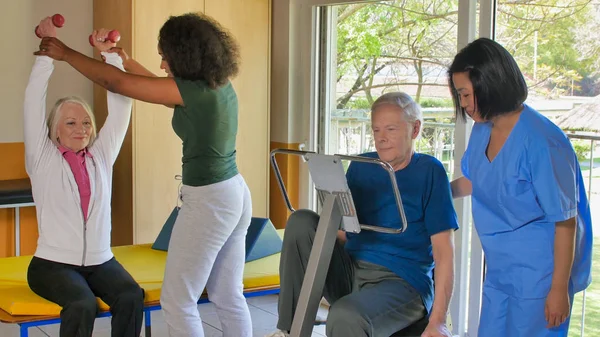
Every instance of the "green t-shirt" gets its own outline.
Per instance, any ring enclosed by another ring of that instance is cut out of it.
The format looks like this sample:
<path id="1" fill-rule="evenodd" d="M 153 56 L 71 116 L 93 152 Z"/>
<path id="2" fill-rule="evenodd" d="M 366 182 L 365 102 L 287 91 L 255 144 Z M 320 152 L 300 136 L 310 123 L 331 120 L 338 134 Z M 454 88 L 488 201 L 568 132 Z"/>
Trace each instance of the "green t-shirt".
<path id="1" fill-rule="evenodd" d="M 183 140 L 182 177 L 183 184 L 191 186 L 200 186 L 212 184 L 226 180 L 238 174 L 236 162 L 236 138 L 238 126 L 238 103 L 237 96 L 231 82 L 217 89 L 212 89 L 203 81 L 193 81 L 174 78 L 183 100 L 185 106 L 175 106 L 172 123 L 175 133 Z"/>

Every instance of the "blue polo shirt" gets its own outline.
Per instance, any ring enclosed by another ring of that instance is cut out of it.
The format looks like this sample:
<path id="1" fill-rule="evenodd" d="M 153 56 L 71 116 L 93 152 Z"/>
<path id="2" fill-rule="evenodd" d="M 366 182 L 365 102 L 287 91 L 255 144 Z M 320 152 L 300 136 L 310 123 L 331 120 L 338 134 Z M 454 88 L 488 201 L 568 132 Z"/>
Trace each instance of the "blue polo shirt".
<path id="1" fill-rule="evenodd" d="M 408 226 L 403 234 L 389 234 L 363 230 L 359 234 L 347 233 L 346 249 L 353 259 L 365 261 L 386 267 L 413 286 L 420 294 L 426 309 L 430 312 L 433 302 L 433 271 L 434 265 L 431 236 L 442 231 L 458 229 L 457 217 L 453 205 L 449 181 L 443 165 L 434 157 L 423 154 L 415 153 L 407 167 L 394 173 L 401 195 Z M 359 222 L 363 224 L 397 228 L 401 227 L 401 220 L 396 204 L 388 172 L 378 165 L 352 161 L 346 174 L 358 215 Z M 376 152 L 361 155 L 366 157 L 379 158 Z"/>

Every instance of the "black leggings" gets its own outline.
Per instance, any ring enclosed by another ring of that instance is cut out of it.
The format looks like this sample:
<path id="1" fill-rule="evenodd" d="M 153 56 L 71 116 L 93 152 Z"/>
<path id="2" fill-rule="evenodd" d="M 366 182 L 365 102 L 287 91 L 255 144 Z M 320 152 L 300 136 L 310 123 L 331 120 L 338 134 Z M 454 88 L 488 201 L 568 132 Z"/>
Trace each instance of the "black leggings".
<path id="1" fill-rule="evenodd" d="M 28 269 L 27 277 L 30 288 L 38 295 L 61 306 L 62 310 L 60 315 L 61 319 L 60 332 L 60 337 L 91 337 L 95 319 L 98 313 L 97 296 L 110 306 L 111 315 L 112 337 L 140 337 L 143 316 L 143 303 L 144 295 L 143 291 L 130 275 L 114 257 L 110 260 L 100 265 L 92 266 L 75 266 L 33 257 Z"/>

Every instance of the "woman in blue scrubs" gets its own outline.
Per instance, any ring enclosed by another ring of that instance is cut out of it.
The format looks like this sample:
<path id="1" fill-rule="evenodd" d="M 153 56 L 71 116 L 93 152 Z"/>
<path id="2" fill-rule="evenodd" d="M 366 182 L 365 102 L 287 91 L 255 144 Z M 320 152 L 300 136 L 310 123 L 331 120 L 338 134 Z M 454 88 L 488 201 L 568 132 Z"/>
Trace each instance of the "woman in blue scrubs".
<path id="1" fill-rule="evenodd" d="M 475 123 L 461 163 L 463 176 L 452 182 L 452 191 L 455 198 L 471 195 L 474 224 L 482 244 L 487 264 L 478 336 L 483 337 L 526 337 L 567 336 L 570 315 L 574 294 L 585 289 L 590 283 L 592 232 L 590 210 L 578 161 L 568 138 L 556 125 L 525 103 L 527 96 L 527 84 L 518 66 L 509 52 L 493 40 L 482 38 L 471 43 L 458 53 L 448 71 L 449 83 L 455 104 L 457 117 L 465 120 L 467 114 Z"/>

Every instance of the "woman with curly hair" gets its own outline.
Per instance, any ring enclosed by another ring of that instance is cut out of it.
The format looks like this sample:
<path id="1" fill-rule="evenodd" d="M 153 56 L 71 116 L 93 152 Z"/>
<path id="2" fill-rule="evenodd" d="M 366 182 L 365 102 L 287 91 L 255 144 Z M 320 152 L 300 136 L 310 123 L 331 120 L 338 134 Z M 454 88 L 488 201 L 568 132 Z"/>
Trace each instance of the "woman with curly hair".
<path id="1" fill-rule="evenodd" d="M 245 261 L 245 236 L 250 223 L 252 209 L 250 192 L 236 165 L 236 137 L 238 126 L 238 103 L 236 93 L 229 79 L 238 73 L 239 55 L 237 43 L 220 25 L 207 16 L 192 13 L 169 18 L 159 31 L 158 52 L 162 56 L 161 67 L 168 77 L 157 77 L 120 50 L 115 49 L 124 60 L 125 72 L 74 51 L 55 38 L 43 38 L 36 55 L 46 55 L 66 62 L 92 81 L 113 92 L 139 100 L 174 107 L 172 122 L 173 129 L 183 142 L 183 172 L 182 203 L 170 240 L 161 300 L 170 336 L 204 336 L 202 323 L 196 303 L 206 287 L 210 300 L 215 304 L 223 329 L 224 336 L 252 336 L 252 325 L 248 307 L 243 294 L 243 272 Z"/>

